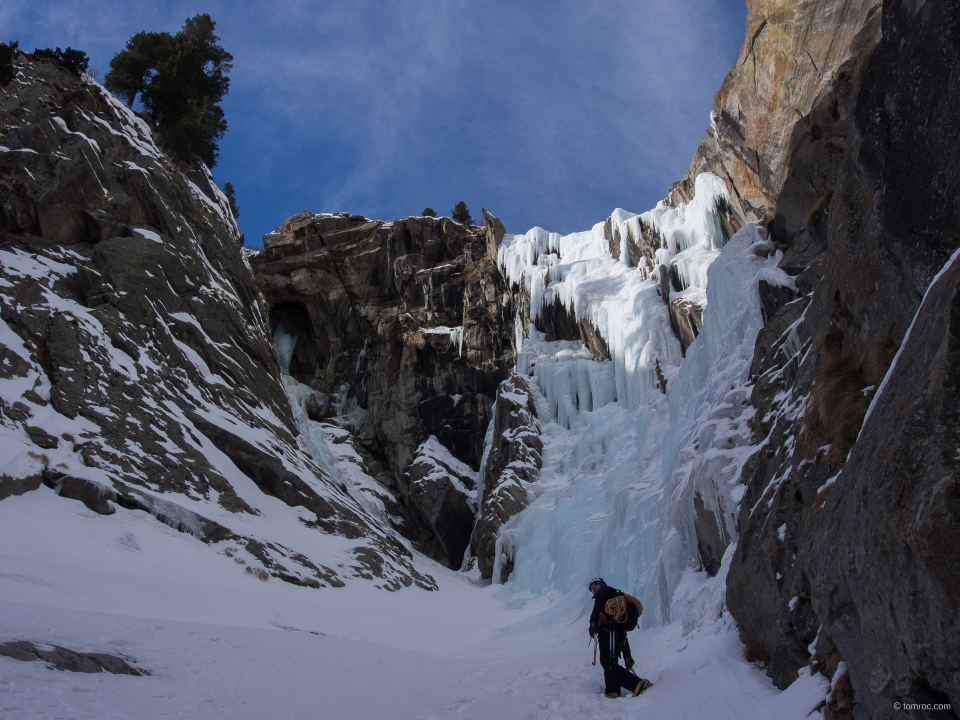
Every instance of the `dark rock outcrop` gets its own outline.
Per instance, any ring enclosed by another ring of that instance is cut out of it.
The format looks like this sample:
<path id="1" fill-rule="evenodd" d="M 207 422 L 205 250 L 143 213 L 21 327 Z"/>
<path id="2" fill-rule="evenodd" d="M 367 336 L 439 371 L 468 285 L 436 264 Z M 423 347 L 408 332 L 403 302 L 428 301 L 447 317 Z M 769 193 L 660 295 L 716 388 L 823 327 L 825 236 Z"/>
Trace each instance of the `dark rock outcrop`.
<path id="1" fill-rule="evenodd" d="M 705 305 L 705 294 L 701 291 L 688 291 L 680 295 L 672 298 L 669 303 L 670 321 L 675 334 L 679 341 L 684 354 L 699 334 L 703 326 L 703 313 Z"/>
<path id="2" fill-rule="evenodd" d="M 39 489 L 42 482 L 42 476 L 38 473 L 24 477 L 13 477 L 6 475 L 0 475 L 0 501 L 8 497 L 21 495 L 28 492 Z"/>
<path id="3" fill-rule="evenodd" d="M 566 307 L 556 298 L 553 303 L 544 305 L 533 323 L 537 330 L 544 333 L 546 341 L 565 340 L 579 340 L 589 349 L 596 359 L 609 360 L 611 356 L 607 342 L 587 318 L 576 319 L 574 312 Z"/>
<path id="4" fill-rule="evenodd" d="M 538 479 L 541 466 L 543 446 L 531 388 L 525 378 L 513 373 L 498 389 L 491 446 L 483 470 L 483 482 L 478 515 L 472 538 L 473 553 L 477 559 L 482 579 L 492 578 L 496 560 L 497 543 L 500 527 L 529 504 L 528 486 Z M 508 547 L 501 565 L 501 575 L 497 582 L 505 582 L 512 570 L 512 552 Z"/>
<path id="5" fill-rule="evenodd" d="M 125 658 L 107 653 L 85 653 L 73 651 L 63 647 L 54 645 L 39 647 L 30 641 L 11 641 L 0 645 L 0 655 L 27 662 L 38 661 L 47 663 L 54 668 L 61 671 L 88 673 L 109 672 L 107 673 L 135 676 L 149 676 L 151 672 L 133 666 Z"/>
<path id="6" fill-rule="evenodd" d="M 391 590 L 414 583 L 434 588 L 433 581 L 412 568 L 410 552 L 334 482 L 298 442 L 300 431 L 287 397 L 256 285 L 239 246 L 239 234 L 227 201 L 204 166 L 176 166 L 158 149 L 149 125 L 97 85 L 20 52 L 15 60 L 17 74 L 0 92 L 0 388 L 4 413 L 0 418 L 2 479 L 0 496 L 32 491 L 42 483 L 106 516 L 121 510 L 143 510 L 176 528 L 210 542 L 241 539 L 228 528 L 230 513 L 259 516 L 259 505 L 279 500 L 305 509 L 301 522 L 322 532 L 344 534 L 359 542 L 335 573 L 297 551 L 272 542 L 269 525 L 244 541 L 262 546 L 270 573 L 325 585 L 344 584 L 337 575 L 369 577 Z M 255 492 L 237 479 L 245 475 L 255 482 Z M 219 519 L 215 522 L 202 515 L 204 506 Z"/>
<path id="7" fill-rule="evenodd" d="M 309 419 L 317 422 L 321 422 L 336 417 L 337 408 L 331 397 L 327 394 L 315 392 L 311 394 L 307 400 L 305 410 Z"/>
<path id="8" fill-rule="evenodd" d="M 730 539 L 723 524 L 718 521 L 718 513 L 708 509 L 699 491 L 694 494 L 694 525 L 696 533 L 698 554 L 703 568 L 711 578 L 718 573 L 724 552 L 729 545 Z"/>
<path id="9" fill-rule="evenodd" d="M 432 435 L 462 463 L 478 468 L 497 387 L 514 362 L 511 308 L 505 298 L 505 284 L 491 256 L 503 234 L 503 225 L 488 212 L 484 231 L 462 225 L 445 218 L 411 217 L 388 223 L 345 214 L 319 215 L 304 212 L 285 221 L 280 229 L 264 237 L 264 251 L 251 260 L 258 286 L 267 302 L 271 328 L 290 338 L 289 373 L 322 394 L 342 396 L 340 413 L 362 412 L 369 432 L 357 438 L 399 478 L 408 471 L 415 458 L 415 449 Z M 434 509 L 419 506 L 405 516 L 427 522 L 446 551 L 434 559 L 460 566 L 450 548 L 463 546 L 429 520 Z M 397 500 L 403 503 L 427 501 L 401 486 Z M 408 526 L 410 540 L 417 540 L 417 529 Z"/>
<path id="10" fill-rule="evenodd" d="M 757 645 L 770 660 L 769 673 L 781 688 L 789 684 L 806 664 L 833 674 L 839 658 L 846 661 L 856 718 L 935 717 L 926 711 L 895 713 L 893 704 L 957 703 L 960 695 L 957 634 L 949 630 L 960 612 L 956 550 L 960 520 L 956 403 L 958 278 L 956 265 L 931 284 L 957 247 L 960 222 L 960 126 L 953 98 L 960 96 L 960 31 L 955 4 L 884 1 L 882 41 L 839 68 L 793 136 L 779 189 L 773 239 L 786 250 L 780 266 L 797 277 L 798 299 L 767 293 L 767 324 L 756 341 L 754 403 L 759 407 L 754 429 L 762 447 L 744 468 L 738 544 L 728 578 L 728 604 L 745 642 Z M 858 37 L 876 36 L 869 17 Z M 842 710 L 826 706 L 831 718 Z"/>
<path id="11" fill-rule="evenodd" d="M 645 279 L 652 269 L 656 267 L 655 251 L 665 247 L 663 240 L 656 228 L 649 225 L 641 217 L 639 221 L 641 231 L 639 237 L 635 237 L 632 228 L 628 227 L 626 237 L 622 236 L 619 226 L 614 227 L 613 217 L 609 217 L 604 223 L 604 234 L 607 241 L 610 254 L 615 260 L 623 260 L 632 267 L 638 267 Z M 627 255 L 623 257 L 624 247 Z"/>

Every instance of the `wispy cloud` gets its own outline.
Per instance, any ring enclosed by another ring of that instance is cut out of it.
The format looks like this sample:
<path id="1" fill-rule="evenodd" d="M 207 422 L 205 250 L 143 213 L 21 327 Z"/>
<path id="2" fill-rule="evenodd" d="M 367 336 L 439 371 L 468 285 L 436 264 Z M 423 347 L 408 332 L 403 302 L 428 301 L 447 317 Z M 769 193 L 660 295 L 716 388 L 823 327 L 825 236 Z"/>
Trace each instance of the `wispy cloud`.
<path id="1" fill-rule="evenodd" d="M 464 0 L 281 0 L 269 4 L 221 0 L 152 3 L 141 0 L 41 0 L 0 9 L 0 35 L 22 40 L 23 47 L 69 45 L 86 49 L 101 72 L 130 35 L 142 29 L 175 31 L 189 15 L 208 11 L 217 22 L 224 46 L 235 55 L 231 92 L 225 103 L 229 126 L 216 176 L 235 184 L 249 239 L 255 239 L 297 210 L 347 210 L 387 218 L 419 212 L 427 204 L 444 214 L 461 198 L 478 214 L 481 203 L 500 216 L 512 232 L 538 224 L 564 232 L 588 228 L 618 206 L 640 211 L 652 206 L 684 172 L 706 126 L 712 97 L 735 58 L 742 40 L 745 8 L 730 0 L 552 0 L 468 2 Z"/>

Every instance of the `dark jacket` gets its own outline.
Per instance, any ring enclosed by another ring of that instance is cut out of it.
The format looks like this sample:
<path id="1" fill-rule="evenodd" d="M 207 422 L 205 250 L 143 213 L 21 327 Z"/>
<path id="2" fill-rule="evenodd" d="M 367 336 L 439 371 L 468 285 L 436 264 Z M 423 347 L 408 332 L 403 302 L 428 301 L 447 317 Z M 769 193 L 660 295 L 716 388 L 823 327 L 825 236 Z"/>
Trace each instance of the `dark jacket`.
<path id="1" fill-rule="evenodd" d="M 607 601 L 613 598 L 623 595 L 622 591 L 609 587 L 601 587 L 594 597 L 594 606 L 590 618 L 590 631 L 592 636 L 597 631 L 602 629 L 609 630 L 621 630 L 626 627 L 624 623 L 616 623 L 604 613 L 604 607 Z"/>

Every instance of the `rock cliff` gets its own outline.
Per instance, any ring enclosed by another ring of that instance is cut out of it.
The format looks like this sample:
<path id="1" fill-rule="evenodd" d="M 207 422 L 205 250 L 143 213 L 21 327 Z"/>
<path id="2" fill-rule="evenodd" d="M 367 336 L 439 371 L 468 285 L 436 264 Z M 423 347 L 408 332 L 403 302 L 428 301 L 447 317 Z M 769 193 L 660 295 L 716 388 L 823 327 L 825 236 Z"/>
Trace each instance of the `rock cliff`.
<path id="1" fill-rule="evenodd" d="M 739 153 L 716 152 L 712 161 L 727 168 L 746 220 L 768 211 L 775 243 L 785 251 L 780 266 L 796 278 L 798 293 L 767 293 L 767 323 L 757 342 L 753 370 L 754 433 L 760 448 L 744 469 L 737 545 L 728 579 L 728 605 L 755 657 L 766 661 L 773 681 L 785 688 L 807 664 L 832 676 L 842 660 L 849 674 L 845 692 L 833 693 L 825 717 L 934 717 L 926 711 L 896 713 L 892 703 L 958 703 L 957 635 L 947 629 L 960 612 L 956 548 L 960 518 L 955 407 L 957 272 L 951 258 L 958 245 L 958 119 L 960 25 L 955 4 L 886 0 L 880 17 L 876 3 L 839 3 L 826 14 L 831 62 L 826 63 L 810 48 L 824 82 L 801 94 L 800 118 L 783 124 L 759 102 L 743 115 L 746 126 L 781 128 L 751 143 L 745 130 Z M 747 46 L 714 105 L 723 112 L 762 38 L 785 16 L 771 2 L 751 5 Z M 695 165 L 717 148 L 710 130 Z M 720 120 L 719 138 L 733 137 Z"/>
<path id="2" fill-rule="evenodd" d="M 566 398 L 566 423 L 613 402 L 683 415 L 676 386 L 704 328 L 707 269 L 741 225 L 765 221 L 742 231 L 740 264 L 765 265 L 756 277 L 759 308 L 744 367 L 690 435 L 664 444 L 686 482 L 673 507 L 707 576 L 726 572 L 726 602 L 752 658 L 784 689 L 807 668 L 831 677 L 833 690 L 821 709 L 826 718 L 930 717 L 924 710 L 895 715 L 892 704 L 960 703 L 960 645 L 953 627 L 960 612 L 960 520 L 958 408 L 960 167 L 960 17 L 956 2 L 913 0 L 749 0 L 746 41 L 713 106 L 712 121 L 685 178 L 673 186 L 667 204 L 641 216 L 619 211 L 582 238 L 597 272 L 617 273 L 618 292 L 652 299 L 657 311 L 629 320 L 655 336 L 627 361 L 620 317 L 594 312 L 558 290 L 578 249 L 539 229 L 504 241 L 505 227 L 487 211 L 482 230 L 435 217 L 384 222 L 346 213 L 289 217 L 245 263 L 226 201 L 204 167 L 176 167 L 159 151 L 149 126 L 97 86 L 22 54 L 0 100 L 0 438 L 0 496 L 52 491 L 102 514 L 143 511 L 224 551 L 240 553 L 280 580 L 317 587 L 361 576 L 389 589 L 434 583 L 412 567 L 410 545 L 453 568 L 474 554 L 482 577 L 505 581 L 515 559 L 509 523 L 534 496 L 543 449 L 534 383 L 515 371 L 518 344 L 532 325 L 546 344 L 559 340 L 578 367 L 577 391 Z M 676 216 L 697 197 L 710 248 L 679 247 Z M 300 551 L 317 531 L 349 540 L 344 551 Z M 519 267 L 498 267 L 498 252 L 512 242 Z M 660 612 L 670 612 L 667 570 L 662 566 Z"/>
<path id="3" fill-rule="evenodd" d="M 445 519 L 445 530 L 439 531 L 435 498 L 461 483 L 453 476 L 417 473 L 416 451 L 430 436 L 475 474 L 483 452 L 483 440 L 499 385 L 514 363 L 511 296 L 490 255 L 503 233 L 503 226 L 489 212 L 484 230 L 462 225 L 447 218 L 411 217 L 388 223 L 347 214 L 321 215 L 305 212 L 286 220 L 280 228 L 264 237 L 264 250 L 251 260 L 273 331 L 290 338 L 289 375 L 314 389 L 317 406 L 333 395 L 339 397 L 336 414 L 348 417 L 357 439 L 386 464 L 391 476 L 381 479 L 399 500 L 408 536 L 427 554 L 458 568 L 472 530 L 473 514 L 463 514 L 463 500 L 456 503 L 459 520 Z M 427 477 L 447 485 L 446 489 L 423 487 Z M 424 537 L 423 528 L 443 547 L 442 551 Z"/>
<path id="4" fill-rule="evenodd" d="M 150 126 L 91 80 L 77 78 L 53 63 L 20 52 L 14 62 L 15 75 L 0 92 L 0 418 L 0 498 L 31 492 L 50 492 L 82 502 L 101 515 L 142 511 L 221 550 L 228 545 L 238 561 L 260 566 L 257 573 L 306 586 L 340 586 L 350 577 L 364 577 L 393 590 L 410 584 L 433 587 L 433 580 L 413 569 L 410 550 L 369 512 L 365 504 L 330 476 L 307 443 L 284 388 L 261 300 L 239 246 L 239 234 L 226 200 L 204 166 L 175 166 L 156 144 Z M 317 551 L 311 535 L 339 535 L 347 544 Z"/>
<path id="5" fill-rule="evenodd" d="M 726 180 L 730 189 L 730 208 L 736 224 L 761 220 L 773 212 L 789 170 L 794 131 L 799 121 L 809 116 L 814 105 L 850 67 L 869 55 L 879 39 L 880 0 L 854 0 L 850 2 L 823 2 L 816 0 L 747 0 L 746 38 L 737 60 L 714 99 L 709 125 L 685 177 L 673 186 L 669 198 L 673 203 L 691 201 L 697 175 L 709 171 Z M 808 125 L 810 137 L 826 144 L 832 140 Z"/>

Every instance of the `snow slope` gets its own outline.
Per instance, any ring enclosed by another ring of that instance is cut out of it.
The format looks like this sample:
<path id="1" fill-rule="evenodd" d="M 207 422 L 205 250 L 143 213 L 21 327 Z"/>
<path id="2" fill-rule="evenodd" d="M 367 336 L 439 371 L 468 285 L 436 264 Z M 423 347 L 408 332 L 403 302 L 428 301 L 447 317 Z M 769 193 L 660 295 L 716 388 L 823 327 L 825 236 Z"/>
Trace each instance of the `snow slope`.
<path id="1" fill-rule="evenodd" d="M 726 618 L 685 637 L 678 624 L 636 634 L 631 638 L 640 673 L 658 684 L 642 697 L 612 701 L 601 698 L 602 672 L 591 666 L 581 602 L 510 610 L 496 598 L 497 586 L 480 587 L 469 577 L 421 559 L 440 585 L 439 593 L 413 588 L 396 593 L 374 592 L 368 583 L 354 582 L 339 590 L 319 592 L 272 580 L 260 583 L 226 555 L 211 555 L 199 541 L 156 522 L 144 514 L 128 514 L 109 525 L 79 503 L 66 503 L 41 487 L 42 502 L 18 496 L 0 504 L 0 524 L 31 540 L 0 551 L 0 639 L 17 638 L 56 643 L 76 650 L 120 653 L 153 674 L 143 677 L 66 673 L 0 656 L 0 717 L 7 718 L 266 718 L 604 718 L 629 717 L 688 718 L 803 718 L 825 693 L 821 681 L 804 678 L 782 694 L 759 672 L 741 658 L 735 630 Z M 723 593 L 716 581 L 689 574 L 685 586 Z"/>

